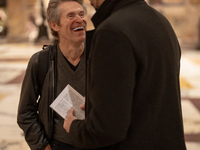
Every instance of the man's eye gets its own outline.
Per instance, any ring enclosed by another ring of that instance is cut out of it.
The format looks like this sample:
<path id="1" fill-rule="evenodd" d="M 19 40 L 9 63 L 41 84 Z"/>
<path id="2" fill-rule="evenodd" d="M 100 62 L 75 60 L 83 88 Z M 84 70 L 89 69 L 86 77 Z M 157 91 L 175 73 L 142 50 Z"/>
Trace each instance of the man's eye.
<path id="1" fill-rule="evenodd" d="M 69 14 L 68 16 L 69 18 L 73 18 L 75 16 L 73 14 Z"/>
<path id="2" fill-rule="evenodd" d="M 80 17 L 84 17 L 85 16 L 84 13 L 79 14 Z"/>

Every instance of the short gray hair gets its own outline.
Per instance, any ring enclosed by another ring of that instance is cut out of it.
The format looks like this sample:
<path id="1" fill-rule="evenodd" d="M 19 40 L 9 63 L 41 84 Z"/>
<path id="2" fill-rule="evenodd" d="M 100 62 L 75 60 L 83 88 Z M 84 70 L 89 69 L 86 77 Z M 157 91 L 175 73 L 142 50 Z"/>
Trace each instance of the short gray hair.
<path id="1" fill-rule="evenodd" d="M 59 25 L 60 23 L 60 18 L 61 14 L 58 10 L 58 6 L 64 2 L 71 1 L 75 1 L 82 5 L 83 5 L 83 0 L 50 0 L 47 8 L 47 22 L 54 22 Z M 55 31 L 50 27 L 52 35 L 56 38 L 59 38 L 59 36 L 57 32 Z"/>

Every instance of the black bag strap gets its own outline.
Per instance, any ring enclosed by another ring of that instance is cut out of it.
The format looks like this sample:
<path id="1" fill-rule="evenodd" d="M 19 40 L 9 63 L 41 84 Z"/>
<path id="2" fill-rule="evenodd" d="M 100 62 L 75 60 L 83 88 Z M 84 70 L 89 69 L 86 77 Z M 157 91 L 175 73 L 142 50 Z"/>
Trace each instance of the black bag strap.
<path id="1" fill-rule="evenodd" d="M 38 65 L 37 69 L 38 68 L 37 72 L 38 74 L 38 83 L 40 91 L 40 95 L 41 94 L 44 81 L 49 68 L 49 63 L 50 53 L 52 46 L 53 45 L 44 45 L 43 48 L 43 50 L 39 52 Z"/>
<path id="2" fill-rule="evenodd" d="M 44 45 L 42 50 L 37 54 L 39 54 L 38 58 L 37 69 L 36 68 L 37 73 L 37 77 L 39 89 L 39 95 L 42 96 L 42 90 L 45 78 L 49 70 L 50 74 L 49 72 L 50 83 L 48 84 L 52 85 L 53 83 L 53 86 L 49 86 L 48 89 L 49 94 L 48 101 L 48 105 L 50 105 L 55 98 L 56 88 L 55 89 L 57 81 L 54 80 L 57 79 L 57 74 L 56 70 L 57 62 L 57 44 L 53 44 L 55 45 Z M 48 127 L 49 133 L 47 136 L 50 141 L 52 140 L 53 130 L 53 121 L 52 123 L 53 117 L 53 113 L 52 108 L 51 110 L 49 106 L 48 118 L 51 118 L 48 120 L 49 128 Z M 52 67 L 52 61 L 54 65 Z"/>

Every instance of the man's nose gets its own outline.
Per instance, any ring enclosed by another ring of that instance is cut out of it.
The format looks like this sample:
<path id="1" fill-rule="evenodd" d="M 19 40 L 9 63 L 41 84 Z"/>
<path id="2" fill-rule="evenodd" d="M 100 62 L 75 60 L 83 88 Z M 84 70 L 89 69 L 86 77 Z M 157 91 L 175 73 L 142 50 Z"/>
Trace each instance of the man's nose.
<path id="1" fill-rule="evenodd" d="M 75 21 L 78 22 L 82 22 L 83 20 L 83 18 L 81 16 L 77 15 L 76 14 Z"/>

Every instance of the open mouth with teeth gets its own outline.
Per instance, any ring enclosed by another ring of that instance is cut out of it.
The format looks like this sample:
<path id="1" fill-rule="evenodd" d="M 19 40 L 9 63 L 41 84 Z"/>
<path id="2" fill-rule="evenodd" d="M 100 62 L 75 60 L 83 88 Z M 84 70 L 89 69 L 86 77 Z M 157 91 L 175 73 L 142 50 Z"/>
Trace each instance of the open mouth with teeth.
<path id="1" fill-rule="evenodd" d="M 76 32 L 79 31 L 83 31 L 84 29 L 84 27 L 77 27 L 73 29 L 72 30 Z"/>

